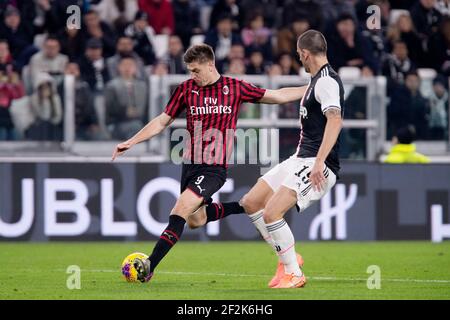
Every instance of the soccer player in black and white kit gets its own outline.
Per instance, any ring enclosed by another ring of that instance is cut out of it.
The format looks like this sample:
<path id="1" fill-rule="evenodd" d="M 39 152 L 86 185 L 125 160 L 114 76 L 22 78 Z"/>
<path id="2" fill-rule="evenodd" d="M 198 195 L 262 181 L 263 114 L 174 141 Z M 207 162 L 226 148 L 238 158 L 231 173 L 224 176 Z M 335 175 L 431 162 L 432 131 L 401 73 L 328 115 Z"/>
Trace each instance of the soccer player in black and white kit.
<path id="1" fill-rule="evenodd" d="M 342 119 L 344 103 L 344 90 L 342 82 L 327 60 L 327 46 L 325 38 L 319 31 L 310 30 L 300 35 L 296 48 L 306 72 L 312 75 L 304 96 L 300 104 L 300 136 L 297 151 L 292 157 L 275 167 L 261 178 L 275 192 L 264 207 L 263 219 L 267 230 L 273 240 L 275 249 L 284 267 L 284 273 L 280 278 L 277 288 L 292 288 L 303 287 L 306 283 L 306 279 L 297 261 L 295 253 L 295 241 L 292 233 L 284 218 L 285 213 L 296 204 L 301 213 L 314 202 L 323 197 L 335 184 L 340 167 L 338 154 L 339 148 L 339 136 L 342 125 Z"/>
<path id="2" fill-rule="evenodd" d="M 306 87 L 286 88 L 275 90 L 268 90 L 259 88 L 244 81 L 220 75 L 215 66 L 214 52 L 210 46 L 203 44 L 190 47 L 184 55 L 184 61 L 191 75 L 190 79 L 180 84 L 173 93 L 164 111 L 130 139 L 117 145 L 112 156 L 113 160 L 136 144 L 149 139 L 158 134 L 168 127 L 181 112 L 186 111 L 187 129 L 190 135 L 191 141 L 183 155 L 183 162 L 181 182 L 181 194 L 171 212 L 168 225 L 161 235 L 148 259 L 135 259 L 134 264 L 138 274 L 138 279 L 143 282 L 149 281 L 153 275 L 154 270 L 161 260 L 181 237 L 185 225 L 195 211 L 205 204 L 211 204 L 211 196 L 220 189 L 226 180 L 227 172 L 227 160 L 232 150 L 232 143 L 234 136 L 227 136 L 227 130 L 235 129 L 238 115 L 241 104 L 245 102 L 255 102 L 277 104 L 281 104 L 298 100 L 303 96 Z M 204 212 L 210 221 L 220 219 L 232 213 L 244 213 L 244 209 L 236 202 L 227 204 L 214 204 L 205 206 Z M 214 138 L 210 136 L 211 132 L 215 132 Z M 206 139 L 203 135 L 210 135 Z"/>
<path id="3" fill-rule="evenodd" d="M 344 102 L 344 91 L 342 81 L 327 61 L 327 45 L 323 34 L 314 30 L 308 30 L 299 37 L 297 43 L 297 52 L 306 71 L 311 74 L 311 78 L 300 104 L 300 134 L 298 146 L 295 154 L 266 173 L 239 202 L 266 242 L 272 246 L 280 259 L 275 274 L 269 283 L 269 287 L 276 288 L 296 288 L 303 287 L 306 283 L 306 278 L 302 271 L 303 259 L 295 252 L 295 240 L 290 228 L 284 219 L 285 213 L 294 206 L 301 212 L 324 196 L 335 184 L 340 167 L 338 154 L 339 146 L 339 136 L 342 125 Z M 190 222 L 190 227 L 198 227 L 208 222 L 207 215 L 202 208 Z"/>

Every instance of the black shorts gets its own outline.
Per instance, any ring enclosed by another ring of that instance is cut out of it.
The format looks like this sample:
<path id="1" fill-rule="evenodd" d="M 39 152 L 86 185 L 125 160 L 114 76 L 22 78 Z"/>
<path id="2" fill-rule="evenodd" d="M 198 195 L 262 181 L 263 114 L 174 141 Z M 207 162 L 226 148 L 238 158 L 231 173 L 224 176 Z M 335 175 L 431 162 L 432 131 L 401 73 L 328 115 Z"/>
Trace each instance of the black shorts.
<path id="1" fill-rule="evenodd" d="M 218 191 L 225 183 L 227 175 L 227 170 L 223 167 L 214 165 L 196 164 L 183 164 L 182 169 L 181 183 L 180 186 L 181 188 L 180 193 L 187 189 L 189 189 L 198 196 L 203 198 L 205 203 L 210 202 L 212 195 Z"/>

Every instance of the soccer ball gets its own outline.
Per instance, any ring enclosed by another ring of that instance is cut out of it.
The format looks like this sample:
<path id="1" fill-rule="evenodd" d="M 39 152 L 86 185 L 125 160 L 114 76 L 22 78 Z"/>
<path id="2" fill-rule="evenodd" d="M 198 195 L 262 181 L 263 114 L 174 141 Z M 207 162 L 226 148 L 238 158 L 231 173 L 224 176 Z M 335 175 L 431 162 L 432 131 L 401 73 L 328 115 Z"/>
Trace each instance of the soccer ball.
<path id="1" fill-rule="evenodd" d="M 137 272 L 133 264 L 135 258 L 146 259 L 149 257 L 146 254 L 138 252 L 137 252 L 130 254 L 123 260 L 122 265 L 122 274 L 127 282 L 140 282 L 137 278 Z"/>

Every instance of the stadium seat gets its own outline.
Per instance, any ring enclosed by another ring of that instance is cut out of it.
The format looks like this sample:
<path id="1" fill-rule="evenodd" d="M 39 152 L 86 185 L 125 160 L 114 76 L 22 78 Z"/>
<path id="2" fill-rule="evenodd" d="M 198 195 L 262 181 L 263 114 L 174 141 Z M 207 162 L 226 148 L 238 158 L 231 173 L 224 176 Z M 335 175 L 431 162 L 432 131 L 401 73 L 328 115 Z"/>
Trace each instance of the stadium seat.
<path id="1" fill-rule="evenodd" d="M 193 35 L 190 39 L 190 43 L 191 47 L 193 45 L 199 44 L 204 42 L 205 36 L 206 35 L 201 34 L 197 34 L 199 35 Z"/>
<path id="2" fill-rule="evenodd" d="M 169 36 L 165 34 L 157 34 L 159 35 L 155 35 L 154 40 L 155 48 L 154 46 L 155 52 L 155 54 L 158 59 L 160 59 L 166 55 L 168 51 L 168 46 Z"/>
<path id="3" fill-rule="evenodd" d="M 361 74 L 361 70 L 357 67 L 341 67 L 338 71 L 339 76 L 343 79 L 354 80 L 360 78 Z"/>
<path id="4" fill-rule="evenodd" d="M 437 73 L 436 70 L 429 68 L 418 68 L 417 71 L 419 76 L 422 80 L 426 79 L 430 79 L 432 80 L 436 77 Z"/>

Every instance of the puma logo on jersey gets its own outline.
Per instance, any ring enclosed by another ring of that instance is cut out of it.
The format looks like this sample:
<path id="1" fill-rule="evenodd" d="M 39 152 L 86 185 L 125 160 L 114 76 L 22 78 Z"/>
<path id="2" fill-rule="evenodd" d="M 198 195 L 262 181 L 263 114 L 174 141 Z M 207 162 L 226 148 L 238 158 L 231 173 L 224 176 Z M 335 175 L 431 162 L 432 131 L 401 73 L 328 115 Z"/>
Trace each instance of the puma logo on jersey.
<path id="1" fill-rule="evenodd" d="M 198 95 L 199 95 L 199 91 L 192 90 L 192 93 L 194 93 Z"/>
<path id="2" fill-rule="evenodd" d="M 200 195 L 203 191 L 207 190 L 202 188 L 198 185 L 196 186 L 199 188 L 200 192 Z"/>

